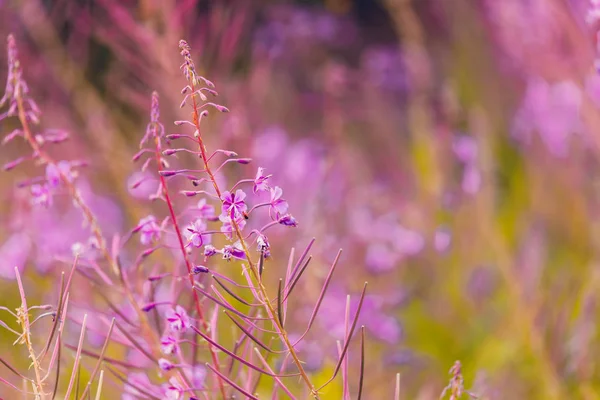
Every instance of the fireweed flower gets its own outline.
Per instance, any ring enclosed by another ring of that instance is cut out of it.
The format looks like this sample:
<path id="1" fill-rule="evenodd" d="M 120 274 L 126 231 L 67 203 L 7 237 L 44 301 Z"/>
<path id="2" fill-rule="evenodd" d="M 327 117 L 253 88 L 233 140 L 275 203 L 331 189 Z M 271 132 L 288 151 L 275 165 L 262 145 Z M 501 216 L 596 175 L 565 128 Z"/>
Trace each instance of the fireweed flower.
<path id="1" fill-rule="evenodd" d="M 253 192 L 255 193 L 267 191 L 269 190 L 268 179 L 273 175 L 265 175 L 264 172 L 264 168 L 260 167 L 259 167 L 257 171 L 253 186 Z"/>
<path id="2" fill-rule="evenodd" d="M 31 204 L 36 205 L 40 205 L 47 208 L 51 206 L 53 198 L 51 193 L 47 185 L 34 184 L 30 187 L 31 197 Z"/>
<path id="3" fill-rule="evenodd" d="M 478 149 L 476 141 L 472 137 L 464 135 L 460 135 L 453 140 L 452 147 L 453 151 L 457 157 L 461 162 L 466 164 L 470 164 L 476 161 L 478 153 Z"/>
<path id="4" fill-rule="evenodd" d="M 175 366 L 173 363 L 168 360 L 164 358 L 160 358 L 158 361 L 159 368 L 164 371 L 168 371 L 174 368 Z"/>
<path id="5" fill-rule="evenodd" d="M 61 160 L 56 165 L 52 164 L 48 164 L 46 167 L 46 179 L 50 188 L 57 188 L 60 184 L 61 174 L 71 183 L 77 176 L 76 171 L 72 169 L 72 165 L 69 161 Z"/>
<path id="6" fill-rule="evenodd" d="M 585 17 L 586 22 L 590 25 L 595 25 L 599 20 L 600 22 L 600 1 L 596 0 L 590 0 L 590 5 Z"/>
<path id="7" fill-rule="evenodd" d="M 581 116 L 581 108 L 584 100 L 581 89 L 572 81 L 562 81 L 555 83 L 550 83 L 540 77 L 534 77 L 529 80 L 522 104 L 515 117 L 513 128 L 513 136 L 527 144 L 531 141 L 531 132 L 537 132 L 551 154 L 557 157 L 567 157 L 571 140 L 578 133 L 584 133 L 584 125 Z"/>
<path id="8" fill-rule="evenodd" d="M 29 235 L 23 232 L 12 234 L 0 247 L 0 278 L 7 279 L 15 279 L 14 267 L 18 266 L 21 273 L 29 257 L 31 248 L 33 247 L 33 242 Z"/>
<path id="9" fill-rule="evenodd" d="M 169 326 L 172 331 L 178 332 L 182 331 L 186 331 L 190 324 L 190 319 L 187 313 L 184 308 L 178 305 L 173 309 L 168 310 L 166 314 L 166 318 L 169 323 Z"/>
<path id="10" fill-rule="evenodd" d="M 235 235 L 235 230 L 233 225 L 232 220 L 229 215 L 219 215 L 219 219 L 222 223 L 221 232 L 223 232 L 227 238 L 231 240 Z M 246 224 L 245 218 L 241 215 L 236 215 L 233 220 L 240 230 L 241 231 L 243 230 Z"/>
<path id="11" fill-rule="evenodd" d="M 191 368 L 186 368 L 186 375 L 191 375 L 191 380 L 194 388 L 201 388 L 205 387 L 206 381 L 207 372 L 206 368 L 202 365 L 197 365 Z"/>
<path id="12" fill-rule="evenodd" d="M 197 205 L 197 211 L 199 211 L 200 217 L 209 220 L 213 219 L 215 216 L 215 209 L 213 205 L 208 204 L 206 199 L 205 198 L 201 199 L 200 199 Z"/>
<path id="13" fill-rule="evenodd" d="M 242 260 L 246 258 L 245 253 L 241 247 L 241 245 L 239 241 L 232 245 L 228 245 L 224 246 L 224 248 L 218 252 L 222 254 L 224 260 L 230 261 L 233 258 L 241 259 Z"/>
<path id="14" fill-rule="evenodd" d="M 278 185 L 270 190 L 271 197 L 270 202 L 270 211 L 274 212 L 277 219 L 281 215 L 285 214 L 288 209 L 288 202 L 282 199 L 283 191 Z"/>
<path id="15" fill-rule="evenodd" d="M 189 244 L 197 248 L 201 247 L 205 244 L 211 243 L 211 238 L 210 234 L 205 234 L 207 227 L 206 223 L 202 219 L 197 219 L 189 225 L 186 229 L 185 234 Z"/>
<path id="16" fill-rule="evenodd" d="M 222 214 L 224 215 L 228 214 L 231 219 L 233 219 L 238 215 L 243 215 L 247 210 L 247 206 L 244 201 L 246 194 L 240 188 L 234 193 L 227 191 L 224 192 L 221 197 L 222 203 Z"/>
<path id="17" fill-rule="evenodd" d="M 394 247 L 401 255 L 410 256 L 414 256 L 421 252 L 425 245 L 425 239 L 420 233 L 406 228 L 400 225 L 396 225 L 392 230 L 391 242 Z"/>
<path id="18" fill-rule="evenodd" d="M 278 223 L 285 226 L 293 227 L 297 227 L 299 225 L 298 224 L 295 218 L 290 214 L 287 214 L 280 218 L 279 217 Z"/>
<path id="19" fill-rule="evenodd" d="M 217 250 L 214 246 L 210 245 L 206 245 L 204 249 L 204 256 L 207 257 L 211 257 L 217 254 Z"/>
<path id="20" fill-rule="evenodd" d="M 257 238 L 257 250 L 262 253 L 264 254 L 265 258 L 269 258 L 270 256 L 270 245 L 266 236 L 262 234 L 259 234 Z"/>
<path id="21" fill-rule="evenodd" d="M 171 378 L 168 384 L 163 385 L 164 399 L 167 400 L 179 400 L 183 398 L 184 390 L 178 382 L 176 378 Z"/>
<path id="22" fill-rule="evenodd" d="M 161 352 L 166 355 L 175 354 L 177 353 L 179 348 L 177 339 L 170 335 L 166 335 L 168 336 L 163 336 L 161 339 Z"/>
<path id="23" fill-rule="evenodd" d="M 148 245 L 160 239 L 161 231 L 160 226 L 156 222 L 156 217 L 150 215 L 142 219 L 141 219 L 138 225 L 140 228 L 140 242 L 144 245 Z"/>
<path id="24" fill-rule="evenodd" d="M 210 271 L 208 267 L 201 265 L 195 265 L 192 269 L 192 274 L 197 275 L 203 273 L 207 273 Z"/>
<path id="25" fill-rule="evenodd" d="M 400 258 L 397 252 L 392 251 L 388 246 L 380 242 L 373 242 L 368 246 L 365 258 L 365 264 L 370 271 L 377 273 L 391 271 L 396 265 Z"/>

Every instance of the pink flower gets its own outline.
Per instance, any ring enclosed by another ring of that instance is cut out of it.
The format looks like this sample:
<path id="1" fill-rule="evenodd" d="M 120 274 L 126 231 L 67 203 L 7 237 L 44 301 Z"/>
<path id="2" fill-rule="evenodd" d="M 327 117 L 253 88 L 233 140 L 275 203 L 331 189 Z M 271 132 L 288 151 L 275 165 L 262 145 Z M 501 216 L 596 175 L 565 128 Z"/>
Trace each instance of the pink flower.
<path id="1" fill-rule="evenodd" d="M 161 349 L 162 353 L 167 355 L 169 354 L 173 354 L 177 353 L 178 349 L 178 343 L 176 339 L 172 336 L 168 335 L 161 338 Z"/>
<path id="2" fill-rule="evenodd" d="M 30 189 L 32 197 L 30 202 L 34 205 L 41 205 L 47 208 L 52 205 L 52 194 L 49 189 L 47 185 L 33 184 Z"/>
<path id="3" fill-rule="evenodd" d="M 71 182 L 76 178 L 76 172 L 71 169 L 71 163 L 67 161 L 63 160 L 58 162 L 57 164 L 48 164 L 46 167 L 46 177 L 49 187 L 54 188 L 60 186 L 61 174 L 65 176 L 68 181 Z"/>
<path id="4" fill-rule="evenodd" d="M 169 381 L 169 383 L 163 386 L 164 390 L 165 400 L 179 400 L 183 398 L 184 390 L 179 383 L 176 378 L 172 377 Z"/>
<path id="5" fill-rule="evenodd" d="M 276 216 L 279 217 L 279 215 L 285 214 L 288 209 L 288 202 L 282 199 L 283 191 L 280 187 L 276 186 L 277 187 L 271 188 L 271 194 L 270 207 L 271 211 L 275 212 Z"/>
<path id="6" fill-rule="evenodd" d="M 139 229 L 140 233 L 140 242 L 144 245 L 148 245 L 160 239 L 161 231 L 159 226 L 156 222 L 156 217 L 150 215 L 140 220 L 138 224 Z"/>
<path id="7" fill-rule="evenodd" d="M 264 168 L 260 167 L 259 167 L 257 171 L 256 176 L 254 180 L 253 191 L 255 193 L 259 192 L 266 191 L 270 188 L 267 182 L 268 180 L 272 175 L 265 175 L 264 172 Z"/>
<path id="8" fill-rule="evenodd" d="M 197 204 L 197 208 L 200 213 L 200 217 L 206 219 L 210 219 L 214 218 L 215 209 L 212 205 L 208 204 L 206 199 L 202 198 Z"/>
<path id="9" fill-rule="evenodd" d="M 226 237 L 231 240 L 235 234 L 235 230 L 233 225 L 232 220 L 229 215 L 222 215 L 218 217 L 222 223 L 221 232 L 225 233 Z M 235 223 L 241 232 L 243 230 L 246 224 L 246 221 L 244 217 L 240 215 L 236 215 L 234 219 Z"/>
<path id="10" fill-rule="evenodd" d="M 233 258 L 242 259 L 242 260 L 247 258 L 246 257 L 245 253 L 241 247 L 240 243 L 239 241 L 232 245 L 225 245 L 221 252 L 223 256 L 223 259 L 229 261 L 233 256 Z"/>
<path id="11" fill-rule="evenodd" d="M 223 202 L 222 207 L 222 215 L 229 215 L 232 219 L 236 217 L 236 215 L 242 215 L 248 209 L 244 201 L 246 194 L 241 189 L 237 189 L 235 193 L 233 193 L 226 191 L 222 194 L 221 199 Z"/>
<path id="12" fill-rule="evenodd" d="M 287 214 L 278 219 L 278 223 L 285 226 L 293 227 L 297 227 L 299 225 L 298 224 L 295 218 L 290 214 Z"/>
<path id="13" fill-rule="evenodd" d="M 189 243 L 191 243 L 193 247 L 199 248 L 205 244 L 211 243 L 211 235 L 203 233 L 207 227 L 204 221 L 200 219 L 197 219 L 186 228 L 185 234 Z"/>
<path id="14" fill-rule="evenodd" d="M 190 325 L 190 319 L 187 313 L 183 307 L 177 305 L 175 309 L 171 309 L 167 311 L 166 316 L 168 322 L 171 330 L 176 332 L 188 330 L 187 329 Z"/>
<path id="15" fill-rule="evenodd" d="M 158 361 L 159 368 L 164 371 L 168 371 L 174 368 L 175 366 L 173 363 L 168 360 L 164 358 L 160 358 Z"/>

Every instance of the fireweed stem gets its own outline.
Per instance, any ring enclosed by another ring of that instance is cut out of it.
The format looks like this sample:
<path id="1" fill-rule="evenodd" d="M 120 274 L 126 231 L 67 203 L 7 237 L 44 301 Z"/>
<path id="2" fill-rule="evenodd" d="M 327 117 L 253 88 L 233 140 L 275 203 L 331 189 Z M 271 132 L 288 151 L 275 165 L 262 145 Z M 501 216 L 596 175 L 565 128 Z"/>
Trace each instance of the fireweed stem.
<path id="1" fill-rule="evenodd" d="M 29 318 L 26 297 L 18 268 L 15 266 L 15 272 L 21 298 L 22 304 L 17 314 L 19 318 L 19 322 L 22 328 L 23 335 L 21 340 L 27 347 L 33 366 L 36 378 L 36 382 L 34 385 L 34 390 L 36 393 L 36 399 L 45 400 L 45 395 L 43 385 L 43 381 L 41 377 L 41 368 L 32 345 Z"/>
<path id="2" fill-rule="evenodd" d="M 296 353 L 294 348 L 290 342 L 286 331 L 280 323 L 267 292 L 261 280 L 257 266 L 252 260 L 251 255 L 242 233 L 236 221 L 232 218 L 231 222 L 244 252 L 254 279 L 255 279 L 258 285 L 258 289 L 265 307 L 274 324 L 275 324 L 279 333 L 300 373 L 301 377 L 308 387 L 314 399 L 319 399 L 318 393 L 304 369 L 301 362 Z M 196 131 L 196 137 L 204 166 L 217 195 L 221 200 L 221 192 L 214 175 L 209 165 L 205 147 L 202 138 L 200 127 L 200 116 L 196 96 L 191 96 L 192 100 L 193 116 L 193 121 Z M 192 93 L 195 93 L 195 83 L 193 77 L 190 81 Z"/>
<path id="3" fill-rule="evenodd" d="M 160 146 L 160 139 L 154 125 L 155 150 L 158 172 L 160 179 L 163 194 L 169 210 L 170 217 L 174 227 L 181 251 L 188 272 L 188 276 L 192 289 L 194 286 L 194 276 L 191 263 L 187 254 L 186 248 L 178 221 L 174 209 L 173 204 L 168 191 L 165 177 L 160 173 L 162 169 Z M 201 307 L 199 298 L 196 290 L 192 290 L 194 303 L 198 317 L 205 331 L 208 331 L 209 327 L 206 321 Z M 209 343 L 208 348 L 210 352 L 213 364 L 216 370 L 220 373 L 220 369 L 218 357 L 212 345 Z M 227 399 L 223 379 L 217 374 L 219 387 L 223 399 Z"/>

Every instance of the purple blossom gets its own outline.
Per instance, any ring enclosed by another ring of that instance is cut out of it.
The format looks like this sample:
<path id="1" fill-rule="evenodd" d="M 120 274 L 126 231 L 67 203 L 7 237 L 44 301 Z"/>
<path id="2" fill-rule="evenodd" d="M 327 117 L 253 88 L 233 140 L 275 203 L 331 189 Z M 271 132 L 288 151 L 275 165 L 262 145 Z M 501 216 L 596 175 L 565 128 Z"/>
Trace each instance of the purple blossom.
<path id="1" fill-rule="evenodd" d="M 47 185 L 33 184 L 30 189 L 32 198 L 31 199 L 31 203 L 34 205 L 40 205 L 46 207 L 51 207 L 53 198 L 51 193 Z"/>
<path id="2" fill-rule="evenodd" d="M 205 244 L 211 243 L 211 235 L 204 233 L 207 227 L 206 223 L 201 219 L 197 219 L 187 227 L 185 234 L 188 241 L 193 247 L 199 248 Z"/>
<path id="3" fill-rule="evenodd" d="M 221 199 L 223 203 L 222 206 L 222 214 L 231 216 L 229 218 L 234 218 L 238 215 L 243 215 L 247 210 L 247 206 L 244 201 L 246 194 L 240 189 L 238 189 L 233 193 L 226 191 L 222 194 Z"/>
<path id="4" fill-rule="evenodd" d="M 159 368 L 164 371 L 168 371 L 174 368 L 175 366 L 173 363 L 168 360 L 164 358 L 160 358 L 158 361 Z"/>
<path id="5" fill-rule="evenodd" d="M 223 256 L 223 259 L 228 261 L 232 258 L 242 259 L 240 260 L 246 259 L 246 257 L 245 253 L 241 247 L 240 243 L 239 241 L 232 245 L 227 245 L 220 251 Z"/>
<path id="6" fill-rule="evenodd" d="M 140 242 L 144 245 L 148 245 L 160 239 L 161 231 L 160 226 L 156 222 L 156 218 L 152 214 L 140 220 L 138 224 L 139 229 L 140 233 Z"/>
<path id="7" fill-rule="evenodd" d="M 168 335 L 161 338 L 161 349 L 162 353 L 168 355 L 177 353 L 178 351 L 179 346 L 178 345 L 178 341 L 172 336 Z"/>
<path id="8" fill-rule="evenodd" d="M 191 370 L 188 368 L 186 371 L 186 375 L 189 375 L 191 372 L 191 380 L 194 388 L 201 388 L 205 387 L 206 381 L 207 371 L 205 366 L 199 364 L 191 368 Z"/>
<path id="9" fill-rule="evenodd" d="M 200 213 L 200 217 L 206 219 L 213 219 L 215 215 L 215 209 L 213 205 L 208 204 L 206 198 L 201 198 L 203 199 L 200 199 L 197 205 L 197 209 Z"/>
<path id="10" fill-rule="evenodd" d="M 373 242 L 368 246 L 365 258 L 365 263 L 368 269 L 374 272 L 384 272 L 392 270 L 399 260 L 398 254 L 390 249 L 388 246 L 380 242 Z"/>
<path id="11" fill-rule="evenodd" d="M 290 214 L 287 214 L 280 218 L 279 217 L 278 223 L 283 225 L 285 226 L 296 227 L 299 225 L 298 224 L 295 218 Z"/>
<path id="12" fill-rule="evenodd" d="M 132 197 L 140 199 L 148 199 L 153 195 L 157 193 L 159 182 L 153 175 L 148 172 L 143 172 L 139 171 L 134 173 L 128 178 L 127 183 L 128 192 Z"/>
<path id="13" fill-rule="evenodd" d="M 268 180 L 272 175 L 265 175 L 264 172 L 264 168 L 260 167 L 259 167 L 257 171 L 256 176 L 254 180 L 253 191 L 256 195 L 256 193 L 266 191 L 270 188 L 267 182 Z"/>
<path id="14" fill-rule="evenodd" d="M 550 152 L 557 157 L 566 157 L 569 150 L 569 143 L 573 135 L 583 131 L 583 122 L 581 118 L 580 111 L 583 101 L 582 91 L 573 81 L 563 81 L 555 83 L 550 83 L 540 78 L 532 78 L 528 83 L 527 89 L 523 103 L 515 118 L 514 135 L 525 142 L 530 142 L 532 131 L 536 131 Z"/>
<path id="15" fill-rule="evenodd" d="M 257 249 L 259 252 L 264 253 L 265 258 L 271 257 L 270 256 L 270 245 L 268 239 L 265 235 L 261 234 L 259 234 L 257 238 Z"/>
<path id="16" fill-rule="evenodd" d="M 204 256 L 206 257 L 210 257 L 214 256 L 217 252 L 217 250 L 214 246 L 210 245 L 206 245 L 204 251 Z"/>
<path id="17" fill-rule="evenodd" d="M 408 256 L 413 256 L 419 253 L 423 249 L 425 244 L 425 240 L 421 234 L 415 231 L 405 228 L 401 226 L 398 226 L 393 229 L 392 245 L 393 244 L 395 248 L 400 254 Z"/>
<path id="18" fill-rule="evenodd" d="M 434 247 L 436 251 L 440 252 L 444 252 L 448 250 L 451 244 L 452 239 L 451 232 L 447 228 L 441 227 L 436 230 L 434 236 Z"/>
<path id="19" fill-rule="evenodd" d="M 475 162 L 477 157 L 478 151 L 477 143 L 472 137 L 464 135 L 456 137 L 452 144 L 452 148 L 454 152 L 457 157 L 462 163 L 469 164 Z"/>
<path id="20" fill-rule="evenodd" d="M 187 313 L 183 307 L 177 305 L 175 309 L 171 309 L 166 312 L 166 318 L 169 323 L 170 329 L 175 332 L 184 331 L 190 326 L 190 319 Z"/>
<path id="21" fill-rule="evenodd" d="M 220 215 L 219 219 L 222 223 L 221 231 L 225 234 L 227 238 L 231 240 L 235 236 L 235 231 L 234 227 L 232 223 L 232 219 L 227 215 Z M 246 224 L 246 220 L 243 216 L 239 214 L 235 216 L 234 221 L 240 230 L 241 231 L 243 230 Z"/>
<path id="22" fill-rule="evenodd" d="M 0 247 L 0 278 L 11 279 L 16 279 L 14 268 L 16 265 L 21 273 L 22 272 L 32 247 L 32 241 L 28 234 L 22 232 L 11 235 Z"/>
<path id="23" fill-rule="evenodd" d="M 270 190 L 271 195 L 270 204 L 270 210 L 274 212 L 277 217 L 281 215 L 286 213 L 288 209 L 288 202 L 281 198 L 283 194 L 283 190 L 277 186 Z"/>
<path id="24" fill-rule="evenodd" d="M 169 381 L 169 383 L 163 386 L 164 390 L 164 400 L 179 400 L 183 398 L 184 390 L 178 382 L 176 378 L 172 377 Z"/>
<path id="25" fill-rule="evenodd" d="M 46 177 L 48 184 L 50 188 L 57 188 L 60 184 L 61 174 L 71 183 L 77 176 L 76 172 L 72 170 L 70 162 L 63 160 L 56 164 L 47 164 L 46 169 Z"/>
<path id="26" fill-rule="evenodd" d="M 209 272 L 209 268 L 205 266 L 201 265 L 195 265 L 192 269 L 192 273 L 196 275 L 202 273 L 207 273 Z"/>

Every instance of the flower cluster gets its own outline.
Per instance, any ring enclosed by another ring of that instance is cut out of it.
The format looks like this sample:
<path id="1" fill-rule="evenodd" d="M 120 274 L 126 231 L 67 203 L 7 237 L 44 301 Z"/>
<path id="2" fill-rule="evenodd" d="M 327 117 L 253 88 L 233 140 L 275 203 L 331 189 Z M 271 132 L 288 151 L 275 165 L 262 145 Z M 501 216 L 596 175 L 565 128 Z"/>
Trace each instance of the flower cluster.
<path id="1" fill-rule="evenodd" d="M 22 127 L 8 136 L 4 143 L 22 136 L 32 149 L 31 159 L 44 166 L 45 174 L 20 185 L 30 187 L 33 203 L 52 207 L 53 195 L 60 192 L 70 197 L 88 222 L 92 233 L 86 245 L 76 242 L 72 247 L 75 260 L 66 283 L 61 284 L 58 303 L 53 312 L 54 324 L 39 361 L 29 339 L 30 323 L 18 269 L 16 273 L 23 299 L 23 308 L 16 315 L 23 328 L 22 342 L 26 344 L 37 373 L 33 386 L 37 397 L 44 399 L 46 382 L 39 375 L 42 369 L 59 368 L 62 331 L 71 283 L 78 271 L 109 312 L 96 310 L 95 299 L 86 305 L 100 317 L 87 322 L 88 312 L 78 307 L 76 311 L 82 318 L 71 316 L 80 331 L 76 360 L 64 398 L 68 398 L 75 387 L 75 378 L 82 351 L 98 360 L 82 398 L 87 394 L 103 361 L 112 364 L 109 370 L 124 385 L 123 398 L 131 399 L 145 396 L 177 400 L 210 396 L 216 391 L 221 398 L 230 398 L 232 390 L 252 399 L 257 398 L 250 383 L 253 374 L 269 376 L 291 398 L 296 398 L 280 377 L 299 376 L 311 396 L 318 399 L 320 390 L 334 380 L 340 370 L 347 385 L 347 357 L 363 305 L 376 312 L 366 299 L 366 285 L 352 303 L 352 319 L 348 308 L 343 341 L 332 378 L 318 388 L 313 384 L 298 353 L 303 336 L 292 341 L 285 327 L 289 299 L 309 264 L 311 242 L 299 258 L 291 253 L 286 273 L 279 281 L 277 294 L 273 299 L 263 280 L 265 264 L 274 251 L 267 235 L 278 227 L 298 227 L 298 222 L 290 213 L 282 188 L 271 183 L 275 177 L 260 166 L 247 178 L 239 180 L 226 189 L 222 188 L 228 165 L 248 165 L 252 160 L 238 156 L 236 152 L 220 149 L 208 153 L 200 128 L 210 109 L 227 112 L 226 107 L 207 101 L 207 95 L 217 96 L 213 83 L 199 75 L 192 59 L 190 46 L 182 40 L 179 48 L 184 60 L 182 67 L 187 83 L 181 92 L 184 96 L 181 107 L 191 107 L 192 119 L 174 122 L 184 132 L 168 134 L 160 119 L 158 92 L 152 94 L 149 122 L 132 161 L 142 163 L 140 180 L 132 183 L 133 190 L 149 178 L 159 182 L 157 189 L 147 196 L 157 207 L 164 206 L 164 217 L 157 217 L 160 211 L 148 213 L 125 235 L 115 234 L 109 247 L 94 214 L 84 201 L 75 181 L 85 161 L 54 161 L 45 151 L 46 143 L 63 141 L 66 136 L 54 130 L 35 136 L 31 127 L 39 122 L 39 113 L 23 80 L 14 39 L 9 37 L 9 77 L 6 92 L 0 103 L 10 105 L 3 117 L 18 116 Z M 218 334 L 222 310 L 238 333 L 233 351 L 224 345 Z M 323 302 L 339 257 L 339 252 L 323 284 L 305 334 L 310 330 Z M 111 341 L 128 349 L 123 360 L 109 360 L 104 354 Z M 176 167 L 177 155 L 191 154 L 200 166 L 194 169 Z M 99 354 L 83 349 L 88 329 L 91 345 L 103 347 Z M 276 365 L 267 360 L 266 353 L 284 355 L 276 361 L 282 366 L 279 372 L 274 371 Z M 246 281 L 243 286 L 229 275 L 236 265 Z M 55 353 L 43 368 L 41 363 L 52 345 Z M 281 375 L 287 370 L 286 363 L 294 364 L 295 372 L 291 375 Z M 11 170 L 27 158 L 20 158 L 4 167 Z M 216 255 L 225 261 L 226 271 L 220 272 Z M 234 372 L 234 361 L 243 366 L 243 373 Z M 276 340 L 266 343 L 264 336 L 275 334 Z M 191 197 L 200 197 L 199 201 L 189 205 Z M 93 257 L 82 257 L 88 251 L 95 253 Z M 364 326 L 360 340 L 364 348 Z M 172 143 L 183 143 L 182 147 L 172 147 Z M 163 257 L 175 256 L 164 263 Z M 209 370 L 212 381 L 207 383 Z"/>

